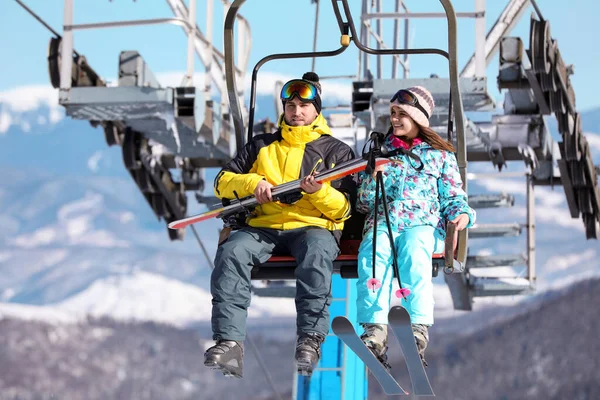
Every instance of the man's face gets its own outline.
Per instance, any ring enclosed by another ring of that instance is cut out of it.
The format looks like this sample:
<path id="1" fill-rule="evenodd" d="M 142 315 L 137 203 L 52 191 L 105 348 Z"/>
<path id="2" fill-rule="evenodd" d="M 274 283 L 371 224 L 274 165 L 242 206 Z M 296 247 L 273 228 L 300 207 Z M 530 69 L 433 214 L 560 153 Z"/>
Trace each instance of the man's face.
<path id="1" fill-rule="evenodd" d="M 315 107 L 312 103 L 307 103 L 303 102 L 296 97 L 286 102 L 285 106 L 284 115 L 286 123 L 291 126 L 305 126 L 310 124 L 317 118 L 318 114 Z"/>

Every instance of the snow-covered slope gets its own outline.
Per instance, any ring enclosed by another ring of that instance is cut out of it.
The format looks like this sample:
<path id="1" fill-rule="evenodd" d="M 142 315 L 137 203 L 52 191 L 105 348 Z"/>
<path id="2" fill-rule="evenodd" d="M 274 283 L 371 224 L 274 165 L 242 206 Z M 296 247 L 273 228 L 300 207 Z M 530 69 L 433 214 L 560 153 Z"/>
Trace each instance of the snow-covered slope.
<path id="1" fill-rule="evenodd" d="M 209 321 L 211 312 L 211 297 L 207 290 L 176 280 L 166 278 L 160 275 L 140 271 L 129 275 L 113 276 L 96 281 L 85 290 L 54 306 L 58 309 L 71 312 L 75 314 L 98 316 L 110 316 L 120 320 L 149 320 L 181 326 L 190 325 L 199 321 Z M 294 314 L 289 312 L 292 300 L 274 302 L 263 298 L 256 298 L 249 312 L 249 317 L 262 317 L 289 316 Z"/>

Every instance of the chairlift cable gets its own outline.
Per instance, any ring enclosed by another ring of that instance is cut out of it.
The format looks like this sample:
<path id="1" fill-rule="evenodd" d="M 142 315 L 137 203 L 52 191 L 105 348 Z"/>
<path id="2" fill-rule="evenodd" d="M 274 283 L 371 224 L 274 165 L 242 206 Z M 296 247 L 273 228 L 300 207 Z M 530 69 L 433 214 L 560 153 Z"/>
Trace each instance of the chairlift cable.
<path id="1" fill-rule="evenodd" d="M 27 6 L 20 0 L 15 0 L 18 4 L 34 17 L 37 20 L 49 30 L 58 38 L 62 37 L 40 17 L 35 13 Z"/>
<path id="2" fill-rule="evenodd" d="M 61 35 L 57 33 L 54 29 L 32 10 L 20 0 L 14 0 L 32 16 L 45 27 L 53 34 L 54 34 L 57 39 L 61 39 L 62 37 Z M 74 49 L 73 52 L 79 58 L 79 54 Z"/>
<path id="3" fill-rule="evenodd" d="M 530 1 L 538 16 L 540 20 L 541 21 L 545 21 L 541 13 L 541 11 L 537 4 L 535 0 L 530 0 Z"/>
<path id="4" fill-rule="evenodd" d="M 280 394 L 276 389 L 274 382 L 272 378 L 268 372 L 264 363 L 253 340 L 248 333 L 246 337 L 254 354 L 259 365 L 263 371 L 267 380 L 269 383 L 273 392 L 274 392 L 279 400 L 283 400 Z"/>
<path id="5" fill-rule="evenodd" d="M 202 251 L 212 270 L 214 270 L 215 267 L 213 262 L 209 255 L 207 250 L 199 236 L 195 227 L 196 226 L 190 225 L 192 229 L 192 231 Z"/>

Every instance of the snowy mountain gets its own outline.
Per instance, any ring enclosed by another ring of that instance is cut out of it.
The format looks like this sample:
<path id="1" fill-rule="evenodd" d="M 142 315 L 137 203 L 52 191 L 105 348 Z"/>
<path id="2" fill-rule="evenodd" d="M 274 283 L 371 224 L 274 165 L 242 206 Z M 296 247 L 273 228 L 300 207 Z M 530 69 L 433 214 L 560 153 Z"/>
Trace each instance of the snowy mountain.
<path id="1" fill-rule="evenodd" d="M 108 147 L 101 129 L 95 129 L 87 122 L 64 118 L 64 111 L 57 104 L 57 91 L 48 87 L 27 87 L 0 94 L 0 174 L 4 177 L 0 182 L 0 265 L 4 273 L 0 279 L 0 297 L 2 313 L 16 316 L 21 314 L 46 320 L 54 314 L 59 322 L 66 316 L 80 320 L 86 315 L 109 316 L 125 320 L 155 320 L 179 326 L 204 322 L 209 318 L 210 303 L 209 288 L 210 265 L 201 253 L 191 231 L 184 242 L 169 242 L 164 222 L 158 221 L 123 166 L 120 146 Z M 292 301 L 280 301 L 278 308 L 268 299 L 254 300 L 250 317 L 289 316 L 294 309 Z M 213 258 L 220 223 L 209 220 L 198 233 Z M 203 208 L 191 201 L 190 212 L 200 212 Z M 207 171 L 207 181 L 211 182 L 216 171 Z M 259 98 L 259 104 L 268 101 L 273 104 L 271 99 Z"/>
<path id="2" fill-rule="evenodd" d="M 582 127 L 585 132 L 600 132 L 600 108 L 596 108 L 582 113 Z"/>
<path id="3" fill-rule="evenodd" d="M 13 303 L 0 303 L 0 317 L 7 317 L 42 321 L 50 323 L 76 323 L 86 321 L 89 317 L 96 318 L 110 317 L 125 322 L 136 322 L 153 321 L 182 328 L 200 324 L 210 321 L 211 305 L 211 297 L 207 287 L 200 285 L 185 283 L 181 280 L 168 278 L 161 274 L 148 272 L 137 269 L 126 273 L 114 273 L 104 278 L 95 279 L 89 286 L 59 302 L 50 302 L 45 305 L 35 306 Z M 274 302 L 268 299 L 257 297 L 249 311 L 249 318 L 295 318 L 293 300 L 285 300 Z"/>
<path id="4" fill-rule="evenodd" d="M 253 331 L 253 342 L 266 365 L 278 395 L 273 392 L 254 354 L 254 346 L 248 346 L 244 361 L 244 380 L 228 379 L 203 367 L 202 353 L 209 343 L 194 332 L 152 322 L 139 323 L 90 318 L 84 323 L 29 321 L 13 318 L 1 308 L 0 313 L 0 374 L 0 399 L 38 399 L 55 397 L 66 400 L 135 399 L 229 400 L 240 399 L 290 399 L 293 388 L 293 336 L 284 336 L 276 340 L 263 337 Z M 469 314 L 457 317 L 460 327 L 457 333 L 449 334 L 436 328 L 431 330 L 431 341 L 427 351 L 428 373 L 437 399 L 570 399 L 593 400 L 600 396 L 599 344 L 596 338 L 600 323 L 594 305 L 600 300 L 600 280 L 593 279 L 576 284 L 566 290 L 552 291 L 539 301 L 502 309 L 503 318 L 487 318 L 483 328 L 475 328 Z M 410 391 L 409 377 L 395 340 L 391 340 L 389 353 L 394 375 L 403 386 Z M 387 399 L 377 382 L 371 376 L 369 386 L 369 399 Z M 18 306 L 21 313 L 27 314 L 27 306 Z"/>
<path id="5" fill-rule="evenodd" d="M 251 350 L 245 358 L 246 380 L 228 380 L 206 369 L 203 365 L 203 353 L 209 343 L 194 332 L 152 322 L 138 323 L 123 323 L 108 319 L 89 319 L 86 323 L 72 324 L 51 324 L 40 321 L 27 321 L 5 317 L 0 320 L 0 345 L 3 350 L 0 354 L 0 399 L 5 400 L 27 400 L 48 399 L 75 400 L 136 399 L 227 400 L 240 399 L 255 400 L 268 398 L 272 393 Z M 265 359 L 269 360 L 269 370 L 278 391 L 284 394 L 291 386 L 291 360 L 294 345 L 289 342 L 282 344 L 256 336 L 255 344 Z"/>

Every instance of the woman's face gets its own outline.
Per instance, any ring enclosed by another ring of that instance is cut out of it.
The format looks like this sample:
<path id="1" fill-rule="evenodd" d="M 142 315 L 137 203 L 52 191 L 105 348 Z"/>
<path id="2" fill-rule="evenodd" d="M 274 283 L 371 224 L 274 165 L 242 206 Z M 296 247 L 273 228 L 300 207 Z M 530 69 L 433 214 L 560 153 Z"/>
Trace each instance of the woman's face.
<path id="1" fill-rule="evenodd" d="M 398 107 L 392 107 L 390 118 L 393 129 L 393 133 L 395 136 L 402 137 L 406 139 L 411 139 L 416 138 L 419 132 L 419 128 L 412 118 L 407 115 L 403 110 Z"/>

